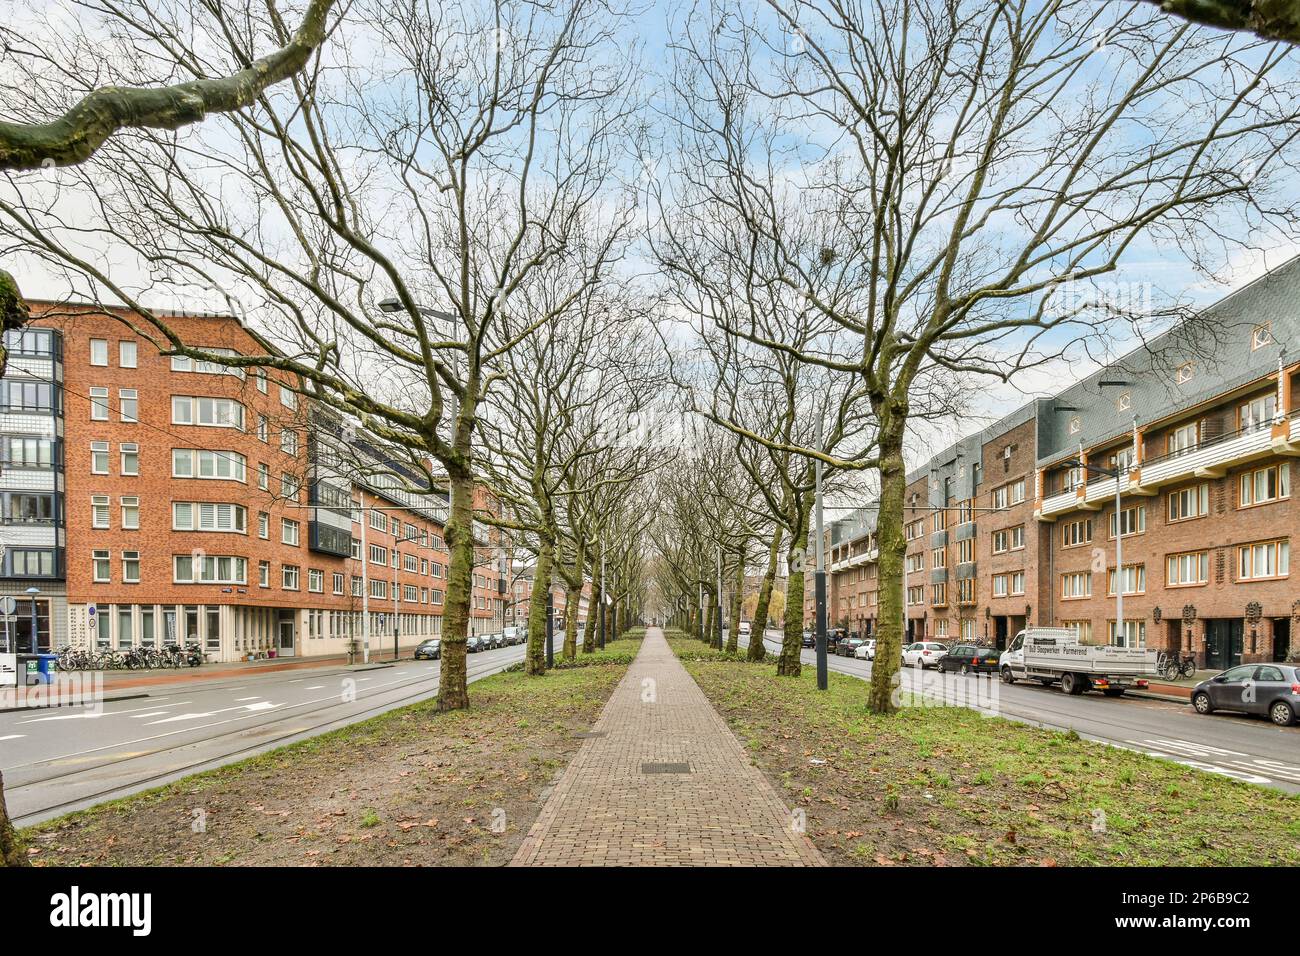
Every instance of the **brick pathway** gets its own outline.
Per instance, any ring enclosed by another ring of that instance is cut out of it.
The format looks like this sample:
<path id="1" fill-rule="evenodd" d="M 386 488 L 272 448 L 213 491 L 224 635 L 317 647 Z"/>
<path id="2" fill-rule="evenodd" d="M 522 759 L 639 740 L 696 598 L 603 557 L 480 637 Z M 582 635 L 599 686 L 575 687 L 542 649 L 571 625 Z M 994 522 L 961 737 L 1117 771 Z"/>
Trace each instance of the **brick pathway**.
<path id="1" fill-rule="evenodd" d="M 587 739 L 556 785 L 511 865 L 588 865 L 742 865 L 826 865 L 815 847 L 792 827 L 791 814 L 670 649 L 659 629 L 649 629 L 639 654 L 609 700 L 593 730 L 604 735 Z M 690 773 L 645 773 L 642 764 L 689 764 Z"/>

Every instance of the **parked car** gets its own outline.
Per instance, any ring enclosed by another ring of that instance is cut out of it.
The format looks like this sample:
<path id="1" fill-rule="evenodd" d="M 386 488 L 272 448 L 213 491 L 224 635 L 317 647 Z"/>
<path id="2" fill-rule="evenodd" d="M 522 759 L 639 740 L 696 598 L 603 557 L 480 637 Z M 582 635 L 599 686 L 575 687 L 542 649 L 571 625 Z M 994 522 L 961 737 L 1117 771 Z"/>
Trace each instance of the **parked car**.
<path id="1" fill-rule="evenodd" d="M 860 643 L 853 654 L 856 659 L 863 660 L 874 661 L 876 649 L 876 638 L 867 638 Z"/>
<path id="2" fill-rule="evenodd" d="M 751 623 L 746 621 L 741 621 L 738 626 L 738 636 L 741 637 L 748 638 L 751 633 Z"/>
<path id="3" fill-rule="evenodd" d="M 848 633 L 847 629 L 840 627 L 828 628 L 827 635 L 827 653 L 837 653 L 838 643 L 848 637 Z"/>
<path id="4" fill-rule="evenodd" d="M 940 660 L 947 651 L 946 645 L 938 642 L 920 641 L 907 645 L 902 652 L 902 660 L 903 666 L 917 667 L 922 669 L 926 667 L 937 666 Z"/>
<path id="5" fill-rule="evenodd" d="M 484 642 L 484 638 L 477 636 L 469 636 L 466 640 L 466 647 L 467 653 L 476 653 L 487 649 L 487 645 Z"/>
<path id="6" fill-rule="evenodd" d="M 1197 714 L 1209 714 L 1219 710 L 1266 716 L 1277 726 L 1288 726 L 1294 723 L 1300 713 L 1300 667 L 1283 664 L 1249 664 L 1231 668 L 1196 685 L 1191 696 L 1191 703 Z"/>
<path id="7" fill-rule="evenodd" d="M 815 647 L 816 641 L 815 632 L 808 630 L 802 631 L 801 642 L 801 646 L 808 648 Z"/>
<path id="8" fill-rule="evenodd" d="M 440 660 L 440 639 L 436 638 L 431 638 L 424 641 L 415 648 L 414 655 L 414 659 Z"/>
<path id="9" fill-rule="evenodd" d="M 854 657 L 858 648 L 866 643 L 866 639 L 861 637 L 851 636 L 845 636 L 840 638 L 836 644 L 835 653 L 837 656 L 848 657 Z"/>
<path id="10" fill-rule="evenodd" d="M 958 672 L 964 674 L 984 672 L 997 673 L 1000 656 L 999 651 L 994 647 L 975 644 L 955 644 L 940 658 L 937 666 L 942 671 Z"/>
<path id="11" fill-rule="evenodd" d="M 523 643 L 526 638 L 526 628 L 522 626 L 509 626 L 504 629 L 504 634 L 507 644 L 514 645 L 514 644 Z"/>

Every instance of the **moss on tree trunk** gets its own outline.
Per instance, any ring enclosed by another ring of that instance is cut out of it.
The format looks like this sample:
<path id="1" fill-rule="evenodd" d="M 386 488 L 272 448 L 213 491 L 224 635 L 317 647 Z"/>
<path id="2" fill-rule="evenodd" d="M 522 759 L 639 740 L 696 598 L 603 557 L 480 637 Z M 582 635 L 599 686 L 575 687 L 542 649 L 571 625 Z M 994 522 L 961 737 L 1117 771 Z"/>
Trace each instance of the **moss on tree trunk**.
<path id="1" fill-rule="evenodd" d="M 877 523 L 879 555 L 878 570 L 878 598 L 879 616 L 868 706 L 872 713 L 891 714 L 897 709 L 896 692 L 897 676 L 901 666 L 901 652 L 905 619 L 903 566 L 905 558 L 904 512 L 907 481 L 902 446 L 902 425 L 895 428 L 882 428 L 880 443 L 881 465 L 881 490 Z"/>
<path id="2" fill-rule="evenodd" d="M 438 702 L 438 711 L 462 709 L 468 707 L 466 641 L 469 621 L 474 555 L 473 530 L 473 482 L 467 473 L 451 477 L 451 503 L 449 519 L 445 529 L 445 538 L 450 554 L 444 611 Z"/>
<path id="3" fill-rule="evenodd" d="M 551 590 L 551 578 L 553 562 L 553 543 L 543 539 L 540 544 L 534 572 L 533 584 L 529 607 L 527 650 L 525 664 L 525 673 L 534 676 L 544 674 L 546 669 L 546 641 L 547 603 Z"/>
<path id="4" fill-rule="evenodd" d="M 753 621 L 751 627 L 751 635 L 746 658 L 752 661 L 762 661 L 766 654 L 764 639 L 778 563 L 782 533 L 778 530 L 774 532 L 768 551 L 768 561 L 760 588 Z"/>

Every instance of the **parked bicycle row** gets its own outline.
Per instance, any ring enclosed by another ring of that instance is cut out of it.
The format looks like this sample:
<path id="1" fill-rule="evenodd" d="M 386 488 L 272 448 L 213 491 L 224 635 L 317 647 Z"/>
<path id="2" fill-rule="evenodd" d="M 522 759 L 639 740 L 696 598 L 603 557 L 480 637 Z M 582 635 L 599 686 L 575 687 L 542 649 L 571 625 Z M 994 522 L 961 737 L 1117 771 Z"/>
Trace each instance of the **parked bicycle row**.
<path id="1" fill-rule="evenodd" d="M 58 656 L 58 666 L 61 671 L 178 668 L 201 666 L 205 661 L 203 652 L 197 643 L 189 643 L 183 647 L 176 644 L 165 645 L 160 648 L 139 647 L 124 651 L 108 649 L 90 650 L 69 647 L 61 650 Z"/>

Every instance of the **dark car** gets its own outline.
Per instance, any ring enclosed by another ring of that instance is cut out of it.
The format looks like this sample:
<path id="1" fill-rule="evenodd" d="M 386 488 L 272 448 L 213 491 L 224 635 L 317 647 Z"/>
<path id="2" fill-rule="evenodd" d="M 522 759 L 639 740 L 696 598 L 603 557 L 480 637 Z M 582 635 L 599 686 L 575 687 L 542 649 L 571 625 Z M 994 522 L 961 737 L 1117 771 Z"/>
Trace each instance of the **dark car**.
<path id="1" fill-rule="evenodd" d="M 1232 711 L 1268 717 L 1277 726 L 1288 726 L 1294 723 L 1300 713 L 1300 667 L 1282 664 L 1249 664 L 1231 668 L 1196 685 L 1191 696 L 1191 704 L 1198 714 L 1209 714 L 1217 710 Z"/>
<path id="2" fill-rule="evenodd" d="M 435 660 L 440 660 L 440 639 L 434 638 L 426 640 L 416 647 L 414 654 L 414 659 L 418 660 L 422 659 Z"/>
<path id="3" fill-rule="evenodd" d="M 840 627 L 827 629 L 826 645 L 828 653 L 838 653 L 837 649 L 840 642 L 848 638 L 848 633 L 847 629 Z"/>
<path id="4" fill-rule="evenodd" d="M 866 643 L 866 638 L 851 636 L 847 636 L 840 639 L 836 644 L 834 653 L 838 656 L 851 657 L 855 656 L 857 648 Z"/>
<path id="5" fill-rule="evenodd" d="M 937 667 L 941 671 L 958 672 L 964 674 L 984 672 L 997 673 L 1000 655 L 996 647 L 974 644 L 955 644 L 939 659 Z"/>
<path id="6" fill-rule="evenodd" d="M 815 647 L 816 641 L 815 632 L 808 630 L 802 631 L 801 642 L 801 646 L 807 648 Z"/>
<path id="7" fill-rule="evenodd" d="M 469 636 L 466 640 L 466 649 L 467 653 L 476 653 L 488 649 L 489 645 L 485 643 L 486 638 L 475 636 Z"/>

